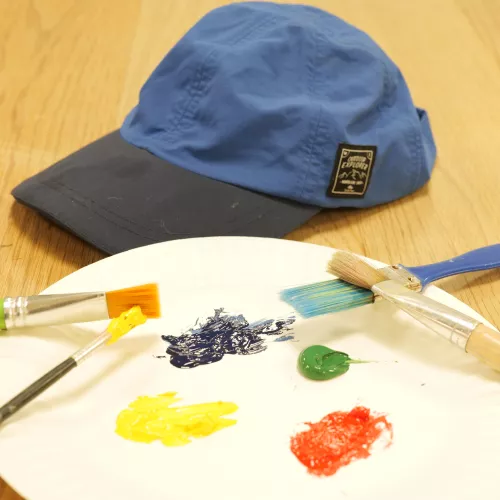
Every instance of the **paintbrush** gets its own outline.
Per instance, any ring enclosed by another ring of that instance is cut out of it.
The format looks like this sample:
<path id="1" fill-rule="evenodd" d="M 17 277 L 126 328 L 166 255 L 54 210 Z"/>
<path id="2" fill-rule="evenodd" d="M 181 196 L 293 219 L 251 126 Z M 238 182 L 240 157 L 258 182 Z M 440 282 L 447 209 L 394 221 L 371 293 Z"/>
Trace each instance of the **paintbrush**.
<path id="1" fill-rule="evenodd" d="M 106 292 L 94 292 L 42 295 L 22 297 L 6 297 L 0 305 L 0 330 L 10 330 L 25 327 L 30 327 L 89 322 L 116 318 L 125 311 L 136 305 L 141 307 L 144 315 L 149 318 L 156 318 L 160 316 L 159 293 L 157 284 L 144 284 L 144 285 Z"/>
<path id="2" fill-rule="evenodd" d="M 40 378 L 0 408 L 0 424 L 1 424 L 42 393 L 86 359 L 97 349 L 105 344 L 111 344 L 115 342 L 135 327 L 146 322 L 147 318 L 142 312 L 140 306 L 135 306 L 123 313 L 118 317 L 113 319 L 105 330 L 91 342 L 86 346 L 76 352 Z"/>
<path id="3" fill-rule="evenodd" d="M 437 333 L 495 370 L 500 370 L 500 333 L 490 328 L 473 318 L 426 296 L 409 289 L 396 281 L 388 280 L 384 273 L 369 264 L 361 258 L 351 253 L 343 251 L 337 251 L 329 262 L 327 268 L 328 272 L 356 286 L 369 289 L 376 295 L 392 303 Z"/>
<path id="4" fill-rule="evenodd" d="M 310 318 L 315 316 L 337 312 L 372 303 L 378 298 L 371 291 L 355 286 L 343 280 L 338 279 L 288 288 L 281 292 L 281 299 L 288 303 L 304 318 Z M 388 279 L 399 282 L 408 288 L 415 291 L 421 291 L 429 284 L 442 278 L 464 273 L 479 271 L 500 267 L 500 243 L 471 251 L 449 260 L 432 264 L 412 267 L 399 265 L 381 267 L 379 271 Z"/>

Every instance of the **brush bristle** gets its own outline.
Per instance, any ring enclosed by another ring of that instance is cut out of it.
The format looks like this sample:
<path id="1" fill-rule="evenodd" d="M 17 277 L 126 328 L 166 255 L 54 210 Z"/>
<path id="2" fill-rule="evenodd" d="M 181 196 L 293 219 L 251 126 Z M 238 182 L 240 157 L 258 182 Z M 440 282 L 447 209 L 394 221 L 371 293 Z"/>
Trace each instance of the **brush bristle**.
<path id="1" fill-rule="evenodd" d="M 294 309 L 298 314 L 304 318 L 309 318 L 327 314 L 334 313 L 372 303 L 374 300 L 374 296 L 372 292 L 363 288 L 358 287 L 344 281 L 337 279 L 286 289 L 280 293 L 280 298 Z"/>
<path id="2" fill-rule="evenodd" d="M 362 288 L 370 289 L 375 285 L 380 282 L 387 280 L 384 274 L 357 256 L 349 252 L 341 251 L 337 251 L 330 260 L 327 267 L 328 272 L 347 282 Z"/>
<path id="3" fill-rule="evenodd" d="M 157 284 L 146 284 L 140 286 L 107 292 L 106 296 L 109 318 L 116 318 L 126 311 L 136 306 L 140 307 L 143 314 L 149 318 L 157 318 L 161 315 L 159 299 L 159 293 Z"/>

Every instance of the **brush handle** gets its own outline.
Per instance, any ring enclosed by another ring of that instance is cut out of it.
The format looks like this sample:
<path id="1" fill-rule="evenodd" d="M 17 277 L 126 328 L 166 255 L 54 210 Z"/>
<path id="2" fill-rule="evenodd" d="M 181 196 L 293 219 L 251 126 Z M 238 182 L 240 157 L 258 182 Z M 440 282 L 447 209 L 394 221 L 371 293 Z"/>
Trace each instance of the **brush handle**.
<path id="1" fill-rule="evenodd" d="M 58 365 L 40 378 L 0 408 L 0 424 L 2 423 L 51 386 L 67 373 L 77 366 L 76 361 L 71 357 L 70 357 Z"/>
<path id="2" fill-rule="evenodd" d="M 500 333 L 480 323 L 473 332 L 472 332 L 466 345 L 466 352 L 471 354 L 484 363 L 495 370 L 500 371 Z"/>
<path id="3" fill-rule="evenodd" d="M 374 285 L 372 290 L 410 315 L 436 333 L 495 370 L 500 371 L 500 333 L 486 326 L 476 319 L 422 294 L 408 289 L 404 286 L 391 280 Z"/>
<path id="4" fill-rule="evenodd" d="M 88 322 L 109 319 L 106 296 L 104 292 L 80 293 L 44 295 L 21 297 L 5 297 L 0 302 L 0 330 L 13 330 L 18 328 L 67 324 Z"/>
<path id="5" fill-rule="evenodd" d="M 500 244 L 495 244 L 468 252 L 452 259 L 428 265 L 412 267 L 400 266 L 416 276 L 420 281 L 423 288 L 430 283 L 443 278 L 458 274 L 485 270 L 500 267 Z"/>

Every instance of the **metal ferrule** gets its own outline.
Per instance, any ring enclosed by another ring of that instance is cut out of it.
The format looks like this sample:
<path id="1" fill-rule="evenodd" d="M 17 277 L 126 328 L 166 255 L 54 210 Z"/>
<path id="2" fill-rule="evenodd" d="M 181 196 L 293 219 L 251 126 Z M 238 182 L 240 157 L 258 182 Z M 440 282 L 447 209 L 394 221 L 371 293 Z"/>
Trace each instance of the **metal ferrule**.
<path id="1" fill-rule="evenodd" d="M 392 280 L 397 282 L 403 285 L 409 289 L 415 291 L 420 292 L 422 289 L 422 285 L 419 279 L 414 275 L 402 267 L 398 266 L 387 266 L 379 269 L 385 276 L 388 280 Z"/>
<path id="2" fill-rule="evenodd" d="M 95 321 L 109 319 L 105 293 L 89 293 L 45 295 L 26 297 L 8 297 L 4 299 L 4 317 L 6 330 L 17 328 L 64 324 Z"/>
<path id="3" fill-rule="evenodd" d="M 432 299 L 426 296 L 408 289 L 399 283 L 392 281 L 385 281 L 379 283 L 372 288 L 372 292 L 379 295 L 400 308 L 432 330 L 452 343 L 464 350 L 471 334 L 480 322 L 454 309 Z"/>
<path id="4" fill-rule="evenodd" d="M 106 331 L 102 333 L 90 343 L 72 355 L 72 359 L 73 358 L 77 364 L 80 364 L 88 357 L 98 348 L 105 343 L 111 339 L 111 335 Z"/>

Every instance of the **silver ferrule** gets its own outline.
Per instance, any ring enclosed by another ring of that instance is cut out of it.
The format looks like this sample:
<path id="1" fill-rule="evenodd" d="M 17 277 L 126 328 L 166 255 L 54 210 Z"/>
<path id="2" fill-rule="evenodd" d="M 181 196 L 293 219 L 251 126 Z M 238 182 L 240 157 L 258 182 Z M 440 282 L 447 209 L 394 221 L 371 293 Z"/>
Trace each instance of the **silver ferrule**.
<path id="1" fill-rule="evenodd" d="M 45 295 L 26 297 L 8 297 L 4 299 L 4 317 L 6 330 L 17 328 L 76 323 L 104 320 L 109 318 L 105 293 L 88 293 Z"/>
<path id="2" fill-rule="evenodd" d="M 415 291 L 420 292 L 422 289 L 422 285 L 419 279 L 414 275 L 404 268 L 400 266 L 387 266 L 377 270 L 382 272 L 388 280 L 392 280 L 397 282 L 403 285 L 409 289 Z"/>
<path id="3" fill-rule="evenodd" d="M 475 328 L 479 325 L 479 321 L 470 317 L 463 313 L 434 300 L 420 293 L 410 290 L 399 283 L 392 281 L 385 281 L 373 286 L 372 291 L 400 308 L 429 328 L 452 343 L 465 350 L 468 339 Z"/>
<path id="4" fill-rule="evenodd" d="M 77 364 L 80 364 L 88 357 L 98 348 L 105 343 L 111 339 L 111 336 L 106 330 L 97 337 L 90 343 L 72 355 L 72 359 L 73 358 Z"/>

